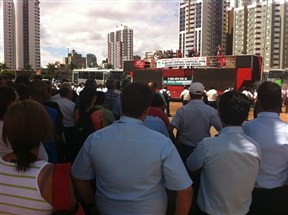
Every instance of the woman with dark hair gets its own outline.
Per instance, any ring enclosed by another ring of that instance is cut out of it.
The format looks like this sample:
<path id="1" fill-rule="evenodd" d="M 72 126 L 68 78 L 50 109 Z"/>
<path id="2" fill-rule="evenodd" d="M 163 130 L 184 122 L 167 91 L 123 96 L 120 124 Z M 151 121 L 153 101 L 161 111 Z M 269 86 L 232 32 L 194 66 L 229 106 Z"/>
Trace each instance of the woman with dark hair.
<path id="1" fill-rule="evenodd" d="M 6 113 L 4 118 L 3 133 L 2 137 L 5 143 L 12 146 L 13 151 L 0 158 L 0 176 L 1 190 L 0 197 L 1 201 L 0 214 L 8 213 L 19 214 L 51 214 L 53 210 L 53 175 L 54 165 L 40 159 L 38 155 L 41 142 L 47 142 L 53 135 L 53 127 L 47 112 L 41 104 L 31 100 L 24 100 L 24 101 L 13 104 Z M 77 207 L 77 203 L 74 194 L 71 180 L 69 181 L 72 192 L 70 192 L 70 206 L 71 214 Z"/>
<path id="2" fill-rule="evenodd" d="M 93 87 L 86 87 L 80 92 L 79 99 L 79 110 L 76 110 L 75 115 L 75 121 L 79 131 L 79 145 L 74 148 L 73 150 L 74 158 L 77 156 L 78 152 L 82 146 L 87 137 L 93 132 L 102 128 L 106 126 L 105 112 L 96 108 L 95 107 L 96 97 L 97 99 L 96 93 L 96 89 Z M 74 160 L 73 158 L 72 161 Z"/>

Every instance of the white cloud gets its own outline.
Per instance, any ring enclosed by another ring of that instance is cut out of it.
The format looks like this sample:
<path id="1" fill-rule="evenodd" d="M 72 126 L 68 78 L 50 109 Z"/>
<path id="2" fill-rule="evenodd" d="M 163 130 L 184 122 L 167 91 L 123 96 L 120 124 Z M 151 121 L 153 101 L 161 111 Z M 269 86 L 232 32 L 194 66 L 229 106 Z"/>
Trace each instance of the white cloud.
<path id="1" fill-rule="evenodd" d="M 99 63 L 107 57 L 107 34 L 113 30 L 118 25 L 123 24 L 133 29 L 134 35 L 134 55 L 144 56 L 145 52 L 157 49 L 177 49 L 178 43 L 177 36 L 178 28 L 178 1 L 84 1 L 41 1 L 41 48 L 52 47 L 66 49 L 70 49 L 74 48 L 78 53 L 91 53 L 96 54 Z M 44 60 L 42 56 L 42 66 L 48 65 L 49 61 L 48 52 Z M 62 62 L 63 54 L 59 60 Z"/>
<path id="2" fill-rule="evenodd" d="M 119 0 L 115 1 L 85 0 L 40 0 L 41 45 L 41 64 L 43 68 L 49 63 L 57 61 L 63 62 L 63 58 L 67 55 L 67 49 L 74 49 L 81 54 L 91 53 L 95 54 L 100 62 L 107 57 L 107 34 L 113 30 L 115 26 L 123 24 L 134 30 L 134 55 L 144 56 L 145 52 L 157 49 L 171 49 L 176 50 L 178 47 L 178 13 L 179 1 L 139 1 L 131 1 Z"/>

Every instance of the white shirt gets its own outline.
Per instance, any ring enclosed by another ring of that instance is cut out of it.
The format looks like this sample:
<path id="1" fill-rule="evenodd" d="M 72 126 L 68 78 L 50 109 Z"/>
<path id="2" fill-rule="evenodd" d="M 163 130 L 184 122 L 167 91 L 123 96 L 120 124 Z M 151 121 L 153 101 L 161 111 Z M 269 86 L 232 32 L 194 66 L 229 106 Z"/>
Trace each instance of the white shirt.
<path id="1" fill-rule="evenodd" d="M 249 99 L 253 99 L 254 98 L 253 94 L 249 91 L 248 90 L 245 90 L 241 92 L 249 98 Z"/>
<path id="2" fill-rule="evenodd" d="M 183 95 L 183 100 L 188 101 L 190 100 L 190 96 L 189 91 L 188 89 L 185 89 L 181 92 L 180 97 L 181 99 Z"/>
<path id="3" fill-rule="evenodd" d="M 201 174 L 201 183 L 197 200 L 197 203 L 202 211 L 209 214 L 218 215 L 238 215 L 247 213 L 252 200 L 252 193 L 259 168 L 261 154 L 260 149 L 256 141 L 244 134 L 243 129 L 239 126 L 224 127 L 218 136 L 210 138 L 204 138 L 198 145 L 187 160 L 187 165 L 190 170 L 194 171 L 203 168 Z"/>
<path id="4" fill-rule="evenodd" d="M 74 116 L 75 104 L 75 103 L 70 100 L 66 98 L 61 98 L 57 100 L 56 99 L 57 105 L 58 103 L 60 109 L 63 116 L 63 123 L 64 127 L 75 127 L 76 125 Z"/>
<path id="5" fill-rule="evenodd" d="M 208 101 L 216 101 L 217 99 L 218 94 L 217 90 L 213 89 L 210 89 L 210 90 L 206 92 L 207 97 Z"/>
<path id="6" fill-rule="evenodd" d="M 277 113 L 267 112 L 260 112 L 257 116 L 257 118 L 251 121 L 249 121 L 243 124 L 243 129 L 246 134 L 254 139 L 258 142 L 262 152 L 262 163 L 257 178 L 255 187 L 260 188 L 273 188 L 281 186 L 288 183 L 288 124 L 281 120 Z"/>
<path id="7" fill-rule="evenodd" d="M 218 132 L 222 127 L 220 119 L 217 114 L 217 110 L 207 105 L 201 100 L 196 100 L 191 100 L 188 104 L 183 106 L 178 109 L 176 113 L 171 122 L 172 125 L 180 131 L 180 142 L 183 144 L 196 147 L 199 142 L 205 137 L 210 137 L 210 129 L 212 125 Z"/>

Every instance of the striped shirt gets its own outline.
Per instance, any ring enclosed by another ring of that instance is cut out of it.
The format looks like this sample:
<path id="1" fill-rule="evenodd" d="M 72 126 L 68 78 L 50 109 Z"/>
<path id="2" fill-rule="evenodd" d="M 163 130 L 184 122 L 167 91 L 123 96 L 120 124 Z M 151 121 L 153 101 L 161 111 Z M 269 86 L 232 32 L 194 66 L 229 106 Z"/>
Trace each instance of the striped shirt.
<path id="1" fill-rule="evenodd" d="M 24 172 L 17 172 L 16 168 L 16 164 L 4 161 L 1 156 L 0 161 L 0 214 L 20 215 L 27 214 L 31 215 L 50 214 L 53 210 L 53 206 L 46 202 L 41 195 L 40 190 L 38 186 L 38 176 L 42 169 L 49 163 L 45 161 L 37 161 L 31 165 L 29 169 Z"/>

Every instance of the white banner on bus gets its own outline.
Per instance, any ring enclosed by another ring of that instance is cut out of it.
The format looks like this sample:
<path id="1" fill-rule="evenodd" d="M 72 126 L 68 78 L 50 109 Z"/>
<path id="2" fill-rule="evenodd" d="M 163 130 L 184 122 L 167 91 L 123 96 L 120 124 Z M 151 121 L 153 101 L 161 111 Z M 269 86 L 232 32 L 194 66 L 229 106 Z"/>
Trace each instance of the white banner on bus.
<path id="1" fill-rule="evenodd" d="M 175 68 L 179 68 L 179 67 L 183 68 L 202 67 L 206 67 L 207 59 L 207 57 L 192 57 L 188 58 L 174 58 L 162 59 L 156 60 L 156 67 L 159 68 L 170 68 L 168 67 Z"/>

